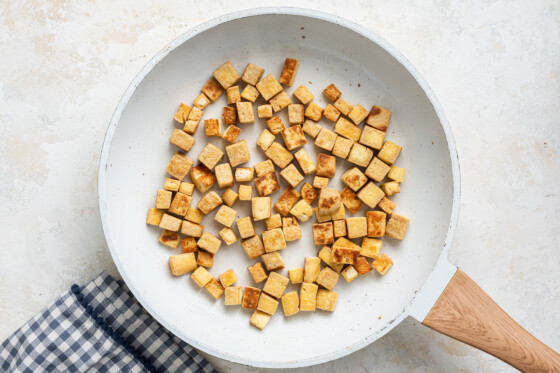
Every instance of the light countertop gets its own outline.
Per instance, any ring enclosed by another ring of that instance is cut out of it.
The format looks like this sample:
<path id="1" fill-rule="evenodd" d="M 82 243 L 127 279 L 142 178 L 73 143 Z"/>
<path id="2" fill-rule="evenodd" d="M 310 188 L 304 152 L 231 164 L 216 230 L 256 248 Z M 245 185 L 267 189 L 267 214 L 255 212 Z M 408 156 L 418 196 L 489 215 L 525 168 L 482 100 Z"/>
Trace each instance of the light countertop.
<path id="1" fill-rule="evenodd" d="M 426 78 L 440 100 L 453 130 L 461 163 L 462 195 L 459 222 L 449 259 L 472 277 L 513 318 L 553 349 L 560 350 L 560 249 L 560 41 L 560 4 L 556 1 L 469 1 L 455 2 L 430 0 L 422 2 L 368 1 L 283 1 L 260 1 L 261 6 L 298 6 L 334 13 L 370 28 L 398 48 Z M 5 338 L 73 283 L 83 283 L 105 270 L 118 277 L 102 232 L 97 201 L 97 166 L 107 124 L 121 95 L 137 72 L 159 49 L 191 27 L 220 15 L 248 8 L 256 3 L 247 0 L 204 2 L 174 1 L 34 1 L 0 2 L 0 186 L 4 192 L 0 198 L 0 341 Z M 345 358 L 308 369 L 312 372 L 364 371 L 389 372 L 513 371 L 507 365 L 484 353 L 428 329 L 409 318 L 383 338 Z M 210 357 L 217 369 L 226 372 L 258 371 Z"/>

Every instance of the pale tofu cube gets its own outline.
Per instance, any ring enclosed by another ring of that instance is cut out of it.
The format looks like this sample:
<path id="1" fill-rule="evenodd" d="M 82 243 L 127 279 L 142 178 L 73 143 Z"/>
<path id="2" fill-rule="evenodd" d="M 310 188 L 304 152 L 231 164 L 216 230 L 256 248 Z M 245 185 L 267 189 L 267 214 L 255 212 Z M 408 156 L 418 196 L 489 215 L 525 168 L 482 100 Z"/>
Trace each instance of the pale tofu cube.
<path id="1" fill-rule="evenodd" d="M 381 182 L 385 177 L 389 171 L 390 167 L 382 161 L 375 156 L 366 169 L 365 174 L 367 176 L 376 182 Z"/>
<path id="2" fill-rule="evenodd" d="M 402 149 L 402 147 L 388 140 L 387 139 L 383 145 L 377 156 L 381 160 L 390 165 L 394 163 L 399 155 Z"/>
<path id="3" fill-rule="evenodd" d="M 270 296 L 264 293 L 261 293 L 258 303 L 257 308 L 257 310 L 268 314 L 273 315 L 275 312 L 279 304 L 278 300 L 277 300 Z"/>
<path id="4" fill-rule="evenodd" d="M 242 241 L 242 246 L 247 254 L 251 260 L 260 256 L 264 254 L 265 252 L 264 246 L 261 239 L 259 235 L 255 235 L 251 237 Z"/>
<path id="5" fill-rule="evenodd" d="M 336 220 L 345 219 L 345 209 L 343 204 L 342 203 L 340 207 L 337 211 L 332 214 L 331 213 L 331 218 L 333 221 Z"/>
<path id="6" fill-rule="evenodd" d="M 346 159 L 351 149 L 354 142 L 352 140 L 345 138 L 341 136 L 338 136 L 335 141 L 332 151 L 331 151 L 333 155 L 343 159 Z"/>
<path id="7" fill-rule="evenodd" d="M 312 283 L 316 281 L 321 270 L 321 259 L 317 257 L 306 257 L 304 263 L 304 274 L 303 283 Z"/>
<path id="8" fill-rule="evenodd" d="M 226 288 L 225 289 L 225 303 L 223 303 L 227 306 L 234 305 L 239 305 L 241 304 L 242 296 L 242 287 L 240 286 L 231 286 Z"/>
<path id="9" fill-rule="evenodd" d="M 256 87 L 266 102 L 268 101 L 279 93 L 283 90 L 282 86 L 279 84 L 271 73 L 257 83 Z"/>
<path id="10" fill-rule="evenodd" d="M 290 58 L 286 58 L 280 77 L 279 82 L 288 86 L 292 86 L 299 67 L 299 60 Z"/>
<path id="11" fill-rule="evenodd" d="M 343 270 L 341 272 L 342 277 L 344 278 L 346 282 L 350 283 L 351 282 L 358 277 L 358 273 L 354 267 L 350 265 Z"/>
<path id="12" fill-rule="evenodd" d="M 325 150 L 330 151 L 333 149 L 337 136 L 337 134 L 325 128 L 322 128 L 316 138 L 314 144 L 318 147 Z"/>
<path id="13" fill-rule="evenodd" d="M 236 107 L 239 123 L 243 124 L 247 124 L 254 123 L 255 120 L 253 106 L 251 102 L 241 102 L 241 101 L 236 103 Z"/>
<path id="14" fill-rule="evenodd" d="M 254 86 L 258 83 L 262 76 L 265 70 L 265 69 L 257 65 L 250 63 L 246 66 L 246 67 L 241 77 L 241 80 L 246 83 Z"/>
<path id="15" fill-rule="evenodd" d="M 252 167 L 240 167 L 235 169 L 235 180 L 238 182 L 249 182 L 253 180 L 254 171 Z"/>
<path id="16" fill-rule="evenodd" d="M 290 215 L 291 214 L 297 218 L 302 223 L 308 220 L 313 214 L 313 209 L 306 201 L 302 199 L 296 203 L 290 211 Z"/>
<path id="17" fill-rule="evenodd" d="M 282 218 L 280 214 L 274 214 L 269 217 L 270 218 L 265 219 L 266 228 L 267 230 L 271 230 L 277 228 L 282 228 Z"/>
<path id="18" fill-rule="evenodd" d="M 318 154 L 317 164 L 316 175 L 322 177 L 333 178 L 336 173 L 336 157 L 322 153 Z"/>
<path id="19" fill-rule="evenodd" d="M 174 130 L 170 139 L 170 143 L 178 147 L 186 152 L 190 151 L 195 142 L 195 139 L 191 136 L 182 130 L 178 129 L 174 129 Z"/>
<path id="20" fill-rule="evenodd" d="M 189 121 L 194 121 L 198 122 L 202 119 L 203 113 L 202 109 L 198 108 L 199 107 L 194 107 L 190 112 L 188 118 Z"/>
<path id="21" fill-rule="evenodd" d="M 241 78 L 234 68 L 232 64 L 228 61 L 215 70 L 213 73 L 214 78 L 219 82 L 222 87 L 226 89 L 232 86 L 238 82 Z"/>
<path id="22" fill-rule="evenodd" d="M 369 115 L 368 111 L 359 104 L 356 104 L 348 115 L 349 118 L 357 125 L 358 125 Z"/>
<path id="23" fill-rule="evenodd" d="M 333 312 L 336 306 L 338 295 L 338 293 L 336 292 L 323 289 L 319 289 L 317 296 L 317 300 L 316 307 L 321 310 Z"/>
<path id="24" fill-rule="evenodd" d="M 191 183 L 185 182 L 181 182 L 178 192 L 188 195 L 192 197 L 194 190 L 195 185 Z"/>
<path id="25" fill-rule="evenodd" d="M 288 278 L 279 274 L 275 272 L 271 272 L 263 287 L 263 292 L 264 292 L 276 298 L 280 298 L 284 292 L 289 282 Z"/>
<path id="26" fill-rule="evenodd" d="M 377 150 L 381 149 L 383 142 L 385 138 L 385 132 L 381 131 L 369 126 L 364 126 L 364 128 L 360 138 L 359 143 L 374 149 Z"/>
<path id="27" fill-rule="evenodd" d="M 198 247 L 196 243 L 196 239 L 193 237 L 187 237 L 182 240 L 181 239 L 181 244 L 183 252 L 184 253 L 196 252 L 198 251 Z"/>
<path id="28" fill-rule="evenodd" d="M 316 280 L 317 284 L 329 290 L 332 290 L 335 286 L 338 281 L 339 277 L 339 274 L 330 268 L 328 267 L 324 267 L 318 275 Z"/>
<path id="29" fill-rule="evenodd" d="M 238 199 L 239 195 L 231 189 L 229 187 L 222 195 L 222 197 L 221 197 L 223 201 L 227 206 L 232 207 Z"/>
<path id="30" fill-rule="evenodd" d="M 333 243 L 334 241 L 333 225 L 332 222 L 313 224 L 313 231 L 314 241 L 316 245 L 328 245 Z"/>
<path id="31" fill-rule="evenodd" d="M 184 234 L 188 236 L 195 237 L 201 237 L 202 234 L 204 230 L 204 226 L 201 225 L 197 223 L 186 220 L 182 222 L 181 231 Z"/>
<path id="32" fill-rule="evenodd" d="M 287 94 L 283 91 L 281 91 L 269 101 L 272 106 L 273 110 L 275 113 L 287 107 L 291 104 L 291 100 Z"/>
<path id="33" fill-rule="evenodd" d="M 238 239 L 234 232 L 231 228 L 225 227 L 223 229 L 219 231 L 219 235 L 226 244 L 228 246 L 236 242 L 237 242 Z"/>
<path id="34" fill-rule="evenodd" d="M 335 133 L 345 137 L 352 140 L 352 141 L 357 142 L 360 138 L 362 134 L 362 130 L 346 119 L 341 117 L 337 121 L 334 129 Z"/>
<path id="35" fill-rule="evenodd" d="M 380 185 L 381 190 L 382 189 L 386 196 L 391 196 L 400 193 L 400 185 L 398 182 L 394 181 L 384 183 Z"/>
<path id="36" fill-rule="evenodd" d="M 236 104 L 236 103 L 241 101 L 239 86 L 233 86 L 226 89 L 226 94 L 228 105 Z"/>
<path id="37" fill-rule="evenodd" d="M 181 103 L 178 110 L 175 115 L 174 118 L 176 121 L 184 125 L 188 118 L 188 116 L 191 110 L 191 107 L 182 103 Z"/>
<path id="38" fill-rule="evenodd" d="M 164 210 L 168 209 L 171 203 L 172 199 L 172 192 L 167 190 L 159 190 L 157 191 L 156 200 L 156 208 Z"/>
<path id="39" fill-rule="evenodd" d="M 271 316 L 271 315 L 268 314 L 257 310 L 256 309 L 252 315 L 251 314 L 250 320 L 250 324 L 256 327 L 261 330 L 263 330 L 266 326 L 270 320 Z"/>
<path id="40" fill-rule="evenodd" d="M 238 278 L 233 269 L 229 269 L 229 270 L 220 275 L 219 276 L 219 280 L 223 287 L 226 288 L 232 285 L 236 282 Z"/>
<path id="41" fill-rule="evenodd" d="M 241 237 L 243 239 L 255 236 L 255 232 L 253 223 L 251 219 L 251 217 L 247 216 L 248 217 L 241 218 L 236 220 L 237 227 Z"/>
<path id="42" fill-rule="evenodd" d="M 291 316 L 297 314 L 299 311 L 299 297 L 297 291 L 292 291 L 282 295 L 281 299 L 283 311 L 285 317 Z"/>
<path id="43" fill-rule="evenodd" d="M 314 103 L 310 103 L 305 110 L 304 116 L 316 122 L 317 122 L 321 119 L 323 112 L 323 108 L 318 105 L 318 104 Z"/>
<path id="44" fill-rule="evenodd" d="M 298 186 L 303 180 L 304 178 L 293 164 L 290 164 L 280 172 L 280 176 L 294 188 Z"/>
<path id="45" fill-rule="evenodd" d="M 271 216 L 271 201 L 270 197 L 256 197 L 252 199 L 252 213 L 254 221 L 263 220 Z"/>
<path id="46" fill-rule="evenodd" d="M 159 226 L 159 225 L 164 214 L 164 211 L 161 210 L 156 208 L 149 208 L 146 220 L 146 223 L 150 225 Z"/>
<path id="47" fill-rule="evenodd" d="M 176 152 L 170 161 L 166 168 L 166 172 L 175 178 L 179 180 L 183 180 L 186 176 L 190 170 L 193 164 L 193 161 L 181 152 Z"/>
<path id="48" fill-rule="evenodd" d="M 311 158 L 305 150 L 306 149 L 301 149 L 294 153 L 294 156 L 300 167 L 305 175 L 309 175 L 316 172 L 316 167 Z"/>
<path id="49" fill-rule="evenodd" d="M 300 311 L 315 311 L 316 307 L 316 300 L 318 289 L 318 285 L 309 283 L 302 283 L 300 291 Z"/>
<path id="50" fill-rule="evenodd" d="M 228 156 L 231 166 L 235 167 L 250 160 L 250 155 L 246 140 L 241 140 L 237 142 L 226 146 L 226 152 Z"/>
<path id="51" fill-rule="evenodd" d="M 251 309 L 255 310 L 256 309 L 261 292 L 260 289 L 249 286 L 245 286 L 242 301 L 242 307 L 246 309 Z"/>
<path id="52" fill-rule="evenodd" d="M 270 159 L 267 159 L 267 160 L 257 163 L 254 168 L 258 178 L 262 176 L 275 171 L 274 165 Z"/>
<path id="53" fill-rule="evenodd" d="M 159 242 L 171 248 L 176 248 L 180 241 L 180 237 L 179 233 L 167 230 L 163 230 L 159 238 Z"/>
<path id="54" fill-rule="evenodd" d="M 281 196 L 274 205 L 274 210 L 278 212 L 284 216 L 287 216 L 298 200 L 300 196 L 299 192 L 288 186 L 284 191 Z"/>
<path id="55" fill-rule="evenodd" d="M 373 105 L 366 120 L 366 124 L 367 124 L 379 130 L 386 132 L 391 115 L 391 111 L 379 106 Z"/>
<path id="56" fill-rule="evenodd" d="M 272 118 L 273 114 L 273 112 L 272 105 L 268 104 L 264 105 L 261 105 L 257 107 L 257 113 L 259 118 L 263 119 L 267 119 Z"/>
<path id="57" fill-rule="evenodd" d="M 185 216 L 188 210 L 189 206 L 192 201 L 192 197 L 182 193 L 177 192 L 169 208 L 169 212 L 173 214 L 181 216 Z"/>
<path id="58" fill-rule="evenodd" d="M 394 166 L 391 166 L 389 171 L 386 176 L 390 179 L 400 183 L 404 182 L 405 174 L 406 169 Z"/>
<path id="59" fill-rule="evenodd" d="M 333 221 L 333 225 L 334 237 L 336 238 L 346 236 L 347 232 L 346 224 L 346 220 L 345 219 L 341 219 L 339 220 L 335 220 Z"/>
<path id="60" fill-rule="evenodd" d="M 354 106 L 354 105 L 343 99 L 343 98 L 340 97 L 335 101 L 333 106 L 339 110 L 342 114 L 347 115 L 351 112 Z"/>
<path id="61" fill-rule="evenodd" d="M 341 200 L 341 196 L 339 190 L 324 188 L 320 191 L 319 196 L 317 208 L 320 215 L 332 215 L 340 209 L 342 203 Z"/>
<path id="62" fill-rule="evenodd" d="M 201 198 L 196 207 L 205 215 L 209 213 L 219 206 L 223 203 L 222 199 L 218 196 L 216 192 L 212 191 L 210 191 L 205 195 Z"/>
<path id="63" fill-rule="evenodd" d="M 328 104 L 325 108 L 323 112 L 323 116 L 332 122 L 336 122 L 339 118 L 341 114 L 339 110 L 337 108 L 330 104 Z"/>
<path id="64" fill-rule="evenodd" d="M 184 253 L 179 255 L 169 256 L 169 264 L 171 272 L 173 276 L 181 276 L 193 271 L 197 268 L 196 260 L 194 253 Z"/>
<path id="65" fill-rule="evenodd" d="M 320 131 L 322 127 L 317 123 L 309 119 L 305 120 L 302 128 L 304 132 L 313 138 L 316 138 Z"/>
<path id="66" fill-rule="evenodd" d="M 248 267 L 248 271 L 249 271 L 253 279 L 257 284 L 266 280 L 268 276 L 265 271 L 263 267 L 261 262 L 258 262 L 253 265 Z"/>
<path id="67" fill-rule="evenodd" d="M 326 188 L 328 184 L 329 180 L 328 178 L 317 176 L 315 176 L 313 182 L 313 187 L 319 189 Z"/>
<path id="68" fill-rule="evenodd" d="M 323 93 L 327 98 L 333 102 L 335 102 L 341 95 L 341 94 L 340 90 L 333 84 L 328 85 L 323 91 Z"/>
<path id="69" fill-rule="evenodd" d="M 376 271 L 382 275 L 385 275 L 391 267 L 392 267 L 393 263 L 392 259 L 385 254 L 382 254 L 376 258 L 373 262 L 372 265 L 376 270 Z"/>
<path id="70" fill-rule="evenodd" d="M 393 213 L 387 222 L 386 226 L 385 235 L 389 237 L 401 240 L 403 239 L 407 230 L 409 223 L 409 219 L 403 216 Z"/>
<path id="71" fill-rule="evenodd" d="M 213 78 L 210 78 L 201 90 L 212 102 L 216 101 L 223 93 L 225 90 L 220 84 L 218 81 Z"/>
<path id="72" fill-rule="evenodd" d="M 208 252 L 204 251 L 199 251 L 197 257 L 197 264 L 204 267 L 211 268 L 213 265 L 213 261 L 214 255 Z"/>
<path id="73" fill-rule="evenodd" d="M 362 241 L 360 252 L 360 255 L 364 257 L 375 258 L 377 258 L 379 254 L 380 250 L 382 246 L 382 241 L 374 238 L 364 237 Z"/>
<path id="74" fill-rule="evenodd" d="M 199 155 L 198 160 L 203 164 L 210 170 L 213 170 L 214 168 L 222 158 L 224 154 L 219 148 L 212 144 L 208 143 Z"/>
<path id="75" fill-rule="evenodd" d="M 304 105 L 305 105 L 311 102 L 314 98 L 313 94 L 308 90 L 308 88 L 303 85 L 300 85 L 293 93 L 294 96 Z"/>
<path id="76" fill-rule="evenodd" d="M 300 125 L 293 125 L 292 127 L 285 129 L 281 132 L 286 148 L 290 151 L 303 146 L 307 143 L 307 141 Z"/>
<path id="77" fill-rule="evenodd" d="M 341 180 L 351 189 L 356 192 L 367 183 L 368 179 L 357 167 L 353 167 L 347 171 L 342 175 Z"/>
<path id="78" fill-rule="evenodd" d="M 368 211 L 366 215 L 367 223 L 367 237 L 383 237 L 385 234 L 386 225 L 386 221 L 387 213 L 380 211 Z"/>
<path id="79" fill-rule="evenodd" d="M 239 200 L 242 201 L 251 201 L 252 197 L 253 189 L 253 187 L 249 185 L 240 185 L 238 191 Z"/>
<path id="80" fill-rule="evenodd" d="M 353 217 L 348 219 L 347 217 L 346 222 L 348 234 L 348 238 L 352 239 L 367 236 L 367 221 L 365 217 Z"/>
<path id="81" fill-rule="evenodd" d="M 164 213 L 160 222 L 159 227 L 169 231 L 179 231 L 181 227 L 182 220 L 171 215 Z"/>
<path id="82" fill-rule="evenodd" d="M 212 279 L 213 278 L 211 274 L 203 267 L 197 267 L 191 275 L 191 279 L 201 288 L 208 284 Z M 196 260 L 195 263 L 196 265 Z"/>
<path id="83" fill-rule="evenodd" d="M 289 278 L 291 283 L 294 284 L 298 284 L 303 282 L 304 272 L 304 268 L 296 268 L 292 269 L 289 269 L 288 272 Z"/>
<path id="84" fill-rule="evenodd" d="M 374 154 L 372 150 L 360 144 L 355 143 L 352 148 L 347 158 L 348 161 L 357 165 L 361 167 L 367 167 L 372 159 Z"/>
<path id="85" fill-rule="evenodd" d="M 255 179 L 255 186 L 261 197 L 267 196 L 281 189 L 281 186 L 276 172 L 271 172 Z"/>
<path id="86" fill-rule="evenodd" d="M 288 242 L 294 241 L 300 239 L 302 235 L 301 229 L 298 223 L 296 218 L 291 217 L 287 217 L 282 219 L 282 228 L 284 235 L 285 240 Z"/>
<path id="87" fill-rule="evenodd" d="M 254 103 L 257 99 L 259 96 L 259 91 L 252 85 L 247 85 L 243 90 L 241 93 L 241 98 L 251 102 Z"/>
<path id="88" fill-rule="evenodd" d="M 242 130 L 238 127 L 232 124 L 227 127 L 222 136 L 222 138 L 230 143 L 234 143 L 241 131 Z"/>
<path id="89" fill-rule="evenodd" d="M 200 193 L 204 193 L 212 187 L 216 181 L 216 179 L 214 175 L 204 164 L 200 164 L 191 169 L 190 176 L 191 180 L 194 184 Z"/>
<path id="90" fill-rule="evenodd" d="M 269 272 L 271 271 L 283 269 L 284 267 L 284 263 L 282 258 L 278 251 L 273 251 L 275 252 L 267 253 L 261 256 L 261 258 L 266 268 Z"/>
<path id="91" fill-rule="evenodd" d="M 278 228 L 273 229 L 262 232 L 262 238 L 266 253 L 267 252 L 271 252 L 284 249 L 286 248 L 286 243 L 282 229 Z"/>
<path id="92" fill-rule="evenodd" d="M 302 198 L 308 202 L 311 205 L 316 198 L 317 198 L 319 193 L 318 192 L 313 186 L 306 182 L 302 187 L 300 193 Z"/>
<path id="93" fill-rule="evenodd" d="M 224 163 L 215 166 L 215 175 L 218 183 L 218 187 L 221 189 L 232 187 L 234 183 L 233 172 L 232 174 L 232 169 L 229 163 Z"/>
<path id="94" fill-rule="evenodd" d="M 321 214 L 318 209 L 315 209 L 316 218 L 318 223 L 320 223 L 327 222 L 332 220 L 332 218 L 330 214 Z"/>
<path id="95" fill-rule="evenodd" d="M 194 107 L 201 109 L 203 109 L 208 106 L 211 102 L 210 100 L 204 93 L 200 93 L 194 100 L 193 103 Z"/>
<path id="96" fill-rule="evenodd" d="M 175 192 L 177 192 L 178 191 L 180 187 L 181 181 L 174 179 L 170 178 L 166 178 L 165 182 L 164 183 L 164 190 Z"/>
<path id="97" fill-rule="evenodd" d="M 339 263 L 335 263 L 333 260 L 333 256 L 331 248 L 327 246 L 323 246 L 323 247 L 319 252 L 318 257 L 323 261 L 331 268 L 338 273 L 343 269 L 344 265 L 344 264 Z"/>
<path id="98" fill-rule="evenodd" d="M 386 197 L 384 196 L 380 201 L 378 204 L 378 207 L 387 214 L 390 215 L 392 214 L 395 207 L 396 206 L 395 203 Z"/>
<path id="99" fill-rule="evenodd" d="M 333 262 L 337 263 L 348 264 L 353 264 L 360 254 L 360 247 L 351 241 L 343 237 L 341 237 L 333 244 L 332 249 L 332 258 Z"/>
<path id="100" fill-rule="evenodd" d="M 270 132 L 274 135 L 275 135 L 282 132 L 285 128 L 285 126 L 282 120 L 279 116 L 276 116 L 266 121 L 267 126 Z"/>
<path id="101" fill-rule="evenodd" d="M 370 181 L 367 185 L 362 188 L 357 194 L 358 198 L 364 202 L 368 207 L 373 208 L 379 203 L 384 196 L 384 192 L 376 185 Z"/>
<path id="102" fill-rule="evenodd" d="M 215 216 L 215 220 L 221 224 L 229 228 L 233 223 L 236 219 L 237 215 L 237 211 L 225 205 L 222 205 L 218 210 Z"/>
<path id="103" fill-rule="evenodd" d="M 208 232 L 204 232 L 197 242 L 197 246 L 202 249 L 214 255 L 217 253 L 221 245 L 221 240 Z"/>
<path id="104" fill-rule="evenodd" d="M 289 164 L 290 164 L 294 157 L 287 149 L 277 142 L 273 142 L 270 146 L 265 152 L 265 155 L 271 159 L 277 166 L 283 169 Z"/>
<path id="105" fill-rule="evenodd" d="M 304 120 L 304 105 L 300 104 L 292 104 L 288 105 L 288 114 L 289 124 L 292 125 L 299 125 L 303 124 Z"/>
<path id="106" fill-rule="evenodd" d="M 183 131 L 191 135 L 193 135 L 196 131 L 200 122 L 200 120 L 187 120 L 183 128 Z"/>
<path id="107" fill-rule="evenodd" d="M 264 151 L 266 151 L 274 141 L 275 140 L 275 136 L 270 132 L 266 129 L 264 129 L 258 138 L 256 144 Z"/>

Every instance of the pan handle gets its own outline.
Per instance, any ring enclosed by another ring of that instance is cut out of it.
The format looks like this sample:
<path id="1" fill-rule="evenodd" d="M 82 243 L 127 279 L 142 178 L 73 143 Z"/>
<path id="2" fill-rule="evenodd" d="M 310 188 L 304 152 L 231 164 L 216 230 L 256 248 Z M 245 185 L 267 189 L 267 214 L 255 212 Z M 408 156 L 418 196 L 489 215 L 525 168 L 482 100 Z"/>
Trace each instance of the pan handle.
<path id="1" fill-rule="evenodd" d="M 488 353 L 500 359 L 523 372 L 560 372 L 560 355 L 540 341 L 518 324 L 502 309 L 469 277 L 458 268 L 443 292 L 422 322 L 425 325 L 437 331 Z"/>

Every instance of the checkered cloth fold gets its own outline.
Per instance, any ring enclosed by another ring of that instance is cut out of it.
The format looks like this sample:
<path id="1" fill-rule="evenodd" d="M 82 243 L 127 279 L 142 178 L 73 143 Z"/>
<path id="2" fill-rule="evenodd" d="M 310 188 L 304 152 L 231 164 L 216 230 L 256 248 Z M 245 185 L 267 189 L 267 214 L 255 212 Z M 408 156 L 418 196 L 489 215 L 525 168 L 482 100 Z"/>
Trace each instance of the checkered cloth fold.
<path id="1" fill-rule="evenodd" d="M 123 372 L 186 372 L 215 373 L 214 367 L 190 346 L 173 335 L 153 319 L 137 302 L 123 282 L 114 280 L 108 273 L 104 272 L 95 279 L 82 288 L 76 286 L 34 317 L 0 345 L 0 371 L 5 372 Z"/>

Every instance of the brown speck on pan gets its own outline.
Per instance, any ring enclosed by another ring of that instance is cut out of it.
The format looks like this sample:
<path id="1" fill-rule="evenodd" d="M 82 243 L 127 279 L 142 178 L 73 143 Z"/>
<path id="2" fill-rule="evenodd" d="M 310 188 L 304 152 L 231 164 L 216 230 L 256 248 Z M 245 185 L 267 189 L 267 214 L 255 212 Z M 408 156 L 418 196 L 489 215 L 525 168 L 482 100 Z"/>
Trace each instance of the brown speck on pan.
<path id="1" fill-rule="evenodd" d="M 382 318 L 381 314 L 378 318 L 380 320 Z"/>
<path id="2" fill-rule="evenodd" d="M 312 84 L 312 82 L 310 81 L 307 82 L 310 84 Z"/>
<path id="3" fill-rule="evenodd" d="M 304 30 L 304 27 L 301 27 L 301 30 Z"/>
<path id="4" fill-rule="evenodd" d="M 304 35 L 302 35 L 302 39 L 305 39 L 307 37 Z"/>
<path id="5" fill-rule="evenodd" d="M 432 142 L 432 146 L 434 144 L 433 140 Z"/>
<path id="6" fill-rule="evenodd" d="M 359 87 L 361 87 L 361 84 L 359 83 L 356 85 Z"/>

